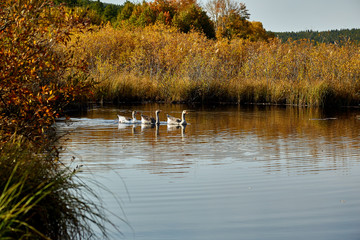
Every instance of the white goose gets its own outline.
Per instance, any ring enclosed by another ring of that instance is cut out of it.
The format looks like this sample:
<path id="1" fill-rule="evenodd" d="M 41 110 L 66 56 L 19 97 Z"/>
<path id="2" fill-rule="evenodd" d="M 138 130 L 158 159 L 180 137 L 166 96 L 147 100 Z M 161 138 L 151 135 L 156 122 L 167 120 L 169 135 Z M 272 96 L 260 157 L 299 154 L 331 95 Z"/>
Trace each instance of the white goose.
<path id="1" fill-rule="evenodd" d="M 187 123 L 185 119 L 185 115 L 188 114 L 186 110 L 183 110 L 182 114 L 181 119 L 173 117 L 168 114 L 167 115 L 167 124 L 172 125 L 187 125 Z"/>
<path id="2" fill-rule="evenodd" d="M 129 124 L 132 123 L 136 123 L 137 121 L 136 116 L 135 116 L 137 112 L 135 111 L 133 111 L 132 114 L 132 118 L 127 118 L 123 116 L 119 115 L 118 114 L 119 123 L 125 123 Z"/>
<path id="3" fill-rule="evenodd" d="M 141 124 L 158 124 L 156 125 L 160 124 L 159 115 L 159 113 L 162 111 L 160 110 L 156 110 L 155 112 L 156 118 L 155 120 L 153 117 L 146 116 L 142 114 L 141 115 Z"/>

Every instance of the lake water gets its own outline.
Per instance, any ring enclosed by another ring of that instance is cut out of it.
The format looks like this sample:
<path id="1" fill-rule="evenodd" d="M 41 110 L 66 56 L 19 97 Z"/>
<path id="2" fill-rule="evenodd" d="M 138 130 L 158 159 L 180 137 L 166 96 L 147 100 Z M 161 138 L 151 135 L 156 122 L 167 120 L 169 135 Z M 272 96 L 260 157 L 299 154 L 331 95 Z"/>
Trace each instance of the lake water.
<path id="1" fill-rule="evenodd" d="M 281 239 L 353 240 L 360 239 L 360 121 L 356 117 L 360 110 L 354 109 L 325 113 L 317 109 L 302 109 L 290 107 L 250 106 L 223 106 L 205 107 L 178 105 L 143 104 L 93 109 L 83 115 L 72 118 L 73 122 L 70 126 L 59 122 L 59 131 L 71 131 L 63 143 L 65 150 L 60 157 L 69 164 L 72 156 L 76 157 L 72 165 L 83 165 L 80 177 L 89 180 L 94 179 L 105 186 L 109 191 L 100 190 L 105 206 L 112 212 L 126 221 L 111 216 L 112 221 L 120 227 L 123 234 L 112 233 L 113 239 L 176 240 L 192 239 L 196 240 Z M 131 116 L 131 111 L 136 110 L 146 115 L 154 115 L 155 109 L 161 109 L 160 119 L 166 121 L 166 113 L 179 117 L 183 109 L 189 110 L 186 128 L 169 127 L 165 124 L 153 128 L 144 126 L 117 123 L 117 114 Z"/>

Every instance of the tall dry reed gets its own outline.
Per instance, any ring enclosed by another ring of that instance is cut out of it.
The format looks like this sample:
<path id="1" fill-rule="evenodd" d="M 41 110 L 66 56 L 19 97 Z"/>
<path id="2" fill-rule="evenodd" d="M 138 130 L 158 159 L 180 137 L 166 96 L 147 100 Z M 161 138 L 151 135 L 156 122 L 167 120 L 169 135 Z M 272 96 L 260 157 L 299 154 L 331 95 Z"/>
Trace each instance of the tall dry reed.
<path id="1" fill-rule="evenodd" d="M 76 171 L 60 164 L 56 153 L 40 151 L 34 151 L 33 146 L 20 137 L 14 136 L 12 143 L 0 144 L 0 239 L 110 239 L 110 234 L 105 224 L 114 227 L 117 232 L 117 227 L 108 220 L 106 211 L 101 204 L 101 198 L 86 184 L 76 177 Z"/>
<path id="2" fill-rule="evenodd" d="M 346 105 L 358 103 L 360 90 L 360 46 L 353 43 L 333 44 L 318 44 L 308 41 L 289 41 L 284 43 L 277 39 L 266 42 L 253 42 L 246 40 L 220 41 L 210 40 L 198 33 L 193 32 L 186 34 L 181 33 L 171 28 L 159 25 L 139 29 L 123 27 L 117 29 L 107 26 L 98 30 L 78 35 L 79 40 L 76 49 L 77 56 L 82 58 L 89 63 L 90 76 L 98 83 L 95 90 L 97 97 L 111 102 L 150 100 L 202 102 L 210 101 L 251 102 L 261 102 L 285 104 L 321 106 L 332 105 Z"/>

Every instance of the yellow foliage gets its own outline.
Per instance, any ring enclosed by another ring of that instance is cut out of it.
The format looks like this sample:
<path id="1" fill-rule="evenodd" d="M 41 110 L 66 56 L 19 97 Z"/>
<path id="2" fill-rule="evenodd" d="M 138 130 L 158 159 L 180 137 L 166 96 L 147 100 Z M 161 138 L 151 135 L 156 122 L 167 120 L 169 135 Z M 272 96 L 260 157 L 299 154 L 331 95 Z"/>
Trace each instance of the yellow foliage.
<path id="1" fill-rule="evenodd" d="M 203 101 L 264 102 L 288 104 L 321 106 L 331 104 L 351 104 L 359 102 L 360 84 L 360 46 L 353 43 L 333 44 L 316 44 L 307 40 L 282 42 L 276 38 L 268 41 L 251 41 L 254 39 L 209 40 L 205 36 L 195 32 L 184 34 L 170 27 L 159 24 L 139 29 L 135 28 L 121 27 L 117 29 L 107 26 L 91 33 L 78 34 L 79 44 L 76 51 L 79 56 L 84 56 L 90 67 L 91 76 L 99 83 L 97 92 L 98 96 L 110 101 L 149 100 L 178 101 Z M 265 33 L 261 23 L 257 22 L 251 22 L 251 28 L 254 38 L 262 38 Z"/>

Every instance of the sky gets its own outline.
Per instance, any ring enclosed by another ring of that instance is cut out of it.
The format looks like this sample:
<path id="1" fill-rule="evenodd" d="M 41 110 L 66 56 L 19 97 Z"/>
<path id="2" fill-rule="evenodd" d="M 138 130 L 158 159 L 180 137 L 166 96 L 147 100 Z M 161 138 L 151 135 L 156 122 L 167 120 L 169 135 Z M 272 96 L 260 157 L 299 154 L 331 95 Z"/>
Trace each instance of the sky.
<path id="1" fill-rule="evenodd" d="M 294 32 L 307 30 L 322 31 L 340 29 L 345 29 L 360 28 L 360 0 L 239 0 L 244 3 L 249 11 L 251 21 L 258 21 L 262 22 L 265 29 L 269 31 L 277 32 L 294 31 Z M 122 4 L 125 0 L 101 0 L 102 2 L 118 4 Z M 201 3 L 206 3 L 206 0 L 197 0 Z M 137 2 L 140 0 L 129 0 L 133 2 Z"/>

